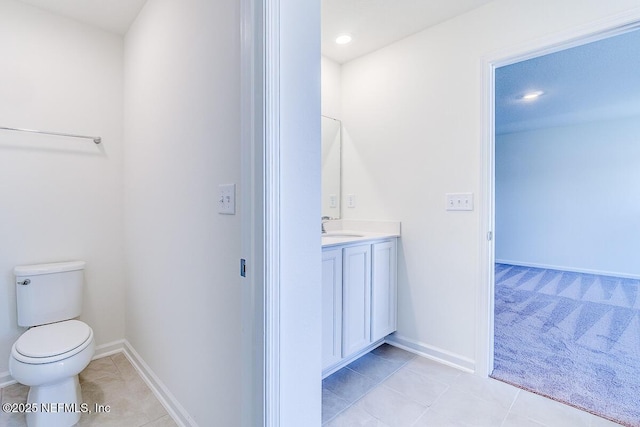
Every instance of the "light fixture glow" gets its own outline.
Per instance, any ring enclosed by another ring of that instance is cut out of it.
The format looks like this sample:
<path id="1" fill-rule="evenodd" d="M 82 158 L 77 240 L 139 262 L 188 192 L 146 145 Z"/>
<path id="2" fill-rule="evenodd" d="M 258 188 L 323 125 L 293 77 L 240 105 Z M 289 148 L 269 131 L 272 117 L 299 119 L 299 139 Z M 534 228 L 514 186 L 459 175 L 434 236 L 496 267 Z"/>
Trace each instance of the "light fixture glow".
<path id="1" fill-rule="evenodd" d="M 532 101 L 537 99 L 545 93 L 542 91 L 533 91 L 535 92 L 530 92 L 523 95 L 521 98 L 522 99 L 526 101 Z"/>
<path id="2" fill-rule="evenodd" d="M 350 43 L 352 40 L 352 36 L 349 34 L 343 34 L 339 36 L 335 39 L 335 41 L 336 43 L 341 45 Z"/>

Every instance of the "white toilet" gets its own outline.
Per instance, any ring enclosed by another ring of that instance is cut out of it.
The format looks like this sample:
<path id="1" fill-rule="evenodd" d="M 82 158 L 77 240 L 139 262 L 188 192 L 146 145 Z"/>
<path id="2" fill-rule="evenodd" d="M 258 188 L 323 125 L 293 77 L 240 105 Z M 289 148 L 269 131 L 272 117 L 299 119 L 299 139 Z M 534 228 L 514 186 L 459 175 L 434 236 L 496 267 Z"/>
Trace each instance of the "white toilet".
<path id="1" fill-rule="evenodd" d="M 9 362 L 10 373 L 16 381 L 30 387 L 27 404 L 36 411 L 25 414 L 28 427 L 70 427 L 79 421 L 83 408 L 78 375 L 90 362 L 95 352 L 93 331 L 87 324 L 73 319 L 81 314 L 82 306 L 83 273 L 85 261 L 67 262 L 15 267 L 18 320 L 19 326 L 30 327 L 13 345 Z"/>

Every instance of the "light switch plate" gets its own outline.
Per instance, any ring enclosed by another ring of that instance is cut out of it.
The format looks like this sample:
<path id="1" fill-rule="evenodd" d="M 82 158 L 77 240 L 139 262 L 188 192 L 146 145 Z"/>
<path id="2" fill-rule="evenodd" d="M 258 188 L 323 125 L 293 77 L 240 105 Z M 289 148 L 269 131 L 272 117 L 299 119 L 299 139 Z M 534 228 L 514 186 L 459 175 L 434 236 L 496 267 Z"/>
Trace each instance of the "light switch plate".
<path id="1" fill-rule="evenodd" d="M 330 194 L 329 198 L 330 202 L 329 201 L 330 208 L 337 208 L 337 195 L 335 194 Z"/>
<path id="2" fill-rule="evenodd" d="M 356 198 L 354 194 L 348 194 L 347 197 L 347 207 L 350 208 L 355 208 L 356 206 Z"/>
<path id="3" fill-rule="evenodd" d="M 473 193 L 446 193 L 446 210 L 451 211 L 471 211 L 474 209 L 473 204 Z"/>
<path id="4" fill-rule="evenodd" d="M 223 185 L 219 185 L 218 210 L 220 214 L 235 215 L 235 184 L 225 184 Z"/>

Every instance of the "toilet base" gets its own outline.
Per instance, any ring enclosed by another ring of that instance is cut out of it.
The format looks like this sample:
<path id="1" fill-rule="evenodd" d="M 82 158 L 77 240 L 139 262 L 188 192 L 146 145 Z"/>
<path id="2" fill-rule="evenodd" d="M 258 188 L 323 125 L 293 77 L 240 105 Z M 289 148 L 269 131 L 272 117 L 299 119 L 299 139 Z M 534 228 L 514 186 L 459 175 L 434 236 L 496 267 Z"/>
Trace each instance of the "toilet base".
<path id="1" fill-rule="evenodd" d="M 32 386 L 29 391 L 27 402 L 35 411 L 26 414 L 27 427 L 70 427 L 78 422 L 82 413 L 86 408 L 82 406 L 81 390 L 79 382 L 78 375 L 76 375 L 56 383 L 42 386 Z"/>

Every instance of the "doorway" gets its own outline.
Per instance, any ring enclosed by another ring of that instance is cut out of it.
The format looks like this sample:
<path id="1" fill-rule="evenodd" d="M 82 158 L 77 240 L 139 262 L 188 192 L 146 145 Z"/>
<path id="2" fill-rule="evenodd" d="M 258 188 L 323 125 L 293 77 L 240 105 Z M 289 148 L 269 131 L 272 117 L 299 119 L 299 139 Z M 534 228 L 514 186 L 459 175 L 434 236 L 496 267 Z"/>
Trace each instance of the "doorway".
<path id="1" fill-rule="evenodd" d="M 630 26 L 583 37 L 549 52 L 539 52 L 501 64 L 493 64 L 495 115 L 490 163 L 494 165 L 491 176 L 491 230 L 495 230 L 495 245 L 490 256 L 491 303 L 490 360 L 488 373 L 493 377 L 622 422 L 638 419 L 640 408 L 629 408 L 633 393 L 625 388 L 624 378 L 630 379 L 638 337 L 626 332 L 638 322 L 637 296 L 640 273 L 629 253 L 638 253 L 634 237 L 640 230 L 633 222 L 632 212 L 640 213 L 640 206 L 631 203 L 621 210 L 607 200 L 621 191 L 636 193 L 632 184 L 640 179 L 635 171 L 640 154 L 633 137 L 640 112 L 635 109 L 640 91 L 625 84 L 625 74 L 640 69 L 640 62 L 627 65 L 627 51 L 637 44 L 640 32 Z M 576 93 L 562 81 L 570 78 Z"/>

